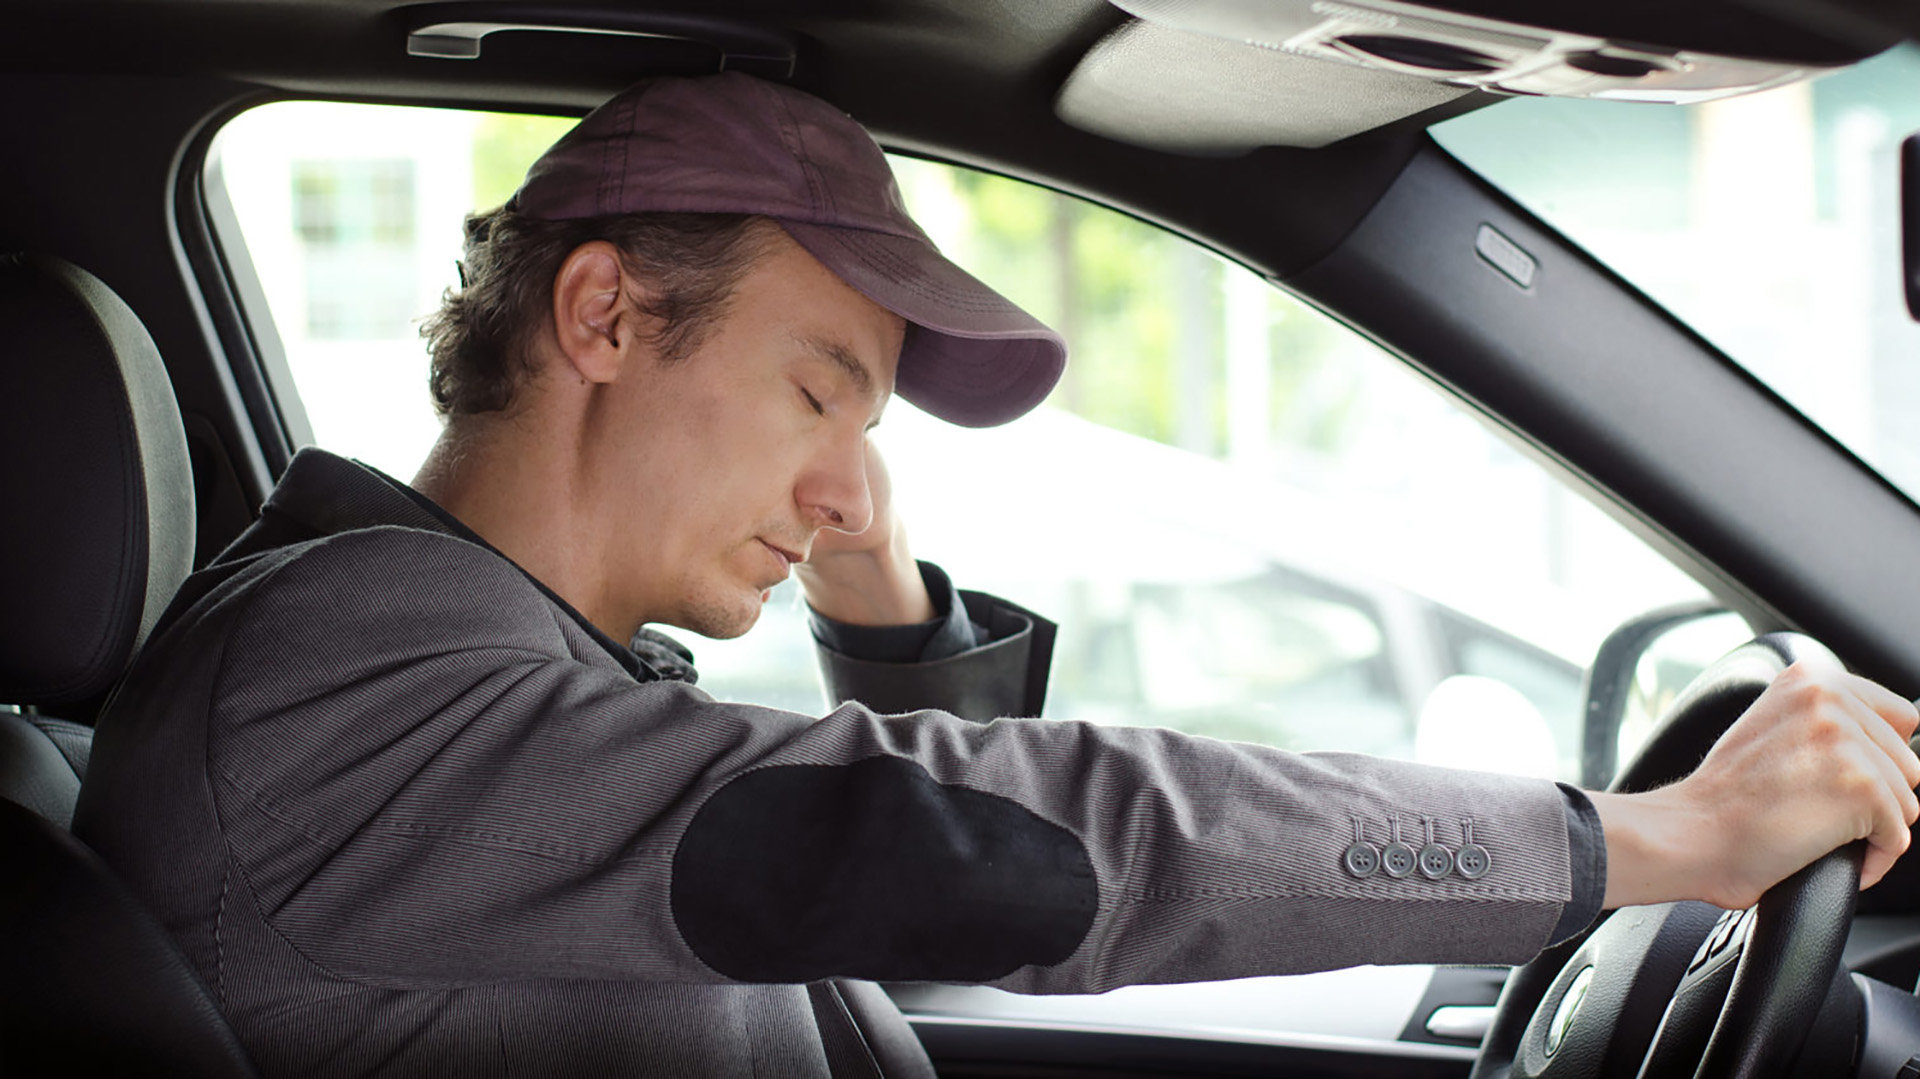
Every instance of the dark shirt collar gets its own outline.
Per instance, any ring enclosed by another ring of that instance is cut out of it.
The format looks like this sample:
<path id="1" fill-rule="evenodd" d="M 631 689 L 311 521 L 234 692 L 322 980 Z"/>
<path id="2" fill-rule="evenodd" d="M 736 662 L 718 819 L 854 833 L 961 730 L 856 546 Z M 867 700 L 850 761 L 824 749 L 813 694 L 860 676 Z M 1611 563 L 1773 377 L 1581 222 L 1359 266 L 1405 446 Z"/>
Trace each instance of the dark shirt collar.
<path id="1" fill-rule="evenodd" d="M 630 647 L 621 645 L 590 622 L 567 601 L 427 496 L 370 466 L 309 447 L 298 452 L 265 504 L 261 520 L 220 556 L 222 561 L 249 555 L 263 549 L 379 525 L 398 525 L 443 533 L 477 545 L 508 562 L 563 611 L 630 674 L 643 681 L 667 679 L 691 682 L 696 679 L 691 651 L 665 635 L 643 627 Z"/>

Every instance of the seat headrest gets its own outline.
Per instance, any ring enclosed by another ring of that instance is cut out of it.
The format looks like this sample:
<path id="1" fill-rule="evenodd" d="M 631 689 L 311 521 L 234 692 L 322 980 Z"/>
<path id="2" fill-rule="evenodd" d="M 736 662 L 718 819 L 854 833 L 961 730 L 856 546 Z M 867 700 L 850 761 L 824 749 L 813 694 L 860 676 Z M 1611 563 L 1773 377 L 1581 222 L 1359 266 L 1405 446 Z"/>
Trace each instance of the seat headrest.
<path id="1" fill-rule="evenodd" d="M 0 254 L 0 516 L 0 702 L 55 706 L 95 699 L 117 679 L 191 567 L 194 544 L 193 485 L 185 434 L 166 372 L 151 338 L 130 308 L 97 278 L 62 260 L 41 256 Z"/>

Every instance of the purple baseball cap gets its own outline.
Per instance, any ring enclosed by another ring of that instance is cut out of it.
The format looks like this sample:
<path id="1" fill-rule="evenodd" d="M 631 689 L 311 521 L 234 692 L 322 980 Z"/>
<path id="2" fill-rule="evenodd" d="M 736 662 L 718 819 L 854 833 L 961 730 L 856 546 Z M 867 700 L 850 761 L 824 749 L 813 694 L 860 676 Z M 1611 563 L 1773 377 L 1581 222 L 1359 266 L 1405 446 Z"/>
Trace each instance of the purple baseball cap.
<path id="1" fill-rule="evenodd" d="M 637 83 L 594 110 L 534 163 L 509 205 L 524 215 L 549 220 L 641 212 L 741 213 L 771 216 L 806 250 L 859 292 L 911 323 L 899 363 L 895 392 L 925 411 L 962 426 L 983 427 L 1005 423 L 1027 412 L 1045 397 L 1061 376 L 1067 351 L 1060 335 L 945 258 L 908 215 L 883 152 L 864 128 L 838 109 L 804 92 L 734 72 L 697 78 L 657 77 Z"/>

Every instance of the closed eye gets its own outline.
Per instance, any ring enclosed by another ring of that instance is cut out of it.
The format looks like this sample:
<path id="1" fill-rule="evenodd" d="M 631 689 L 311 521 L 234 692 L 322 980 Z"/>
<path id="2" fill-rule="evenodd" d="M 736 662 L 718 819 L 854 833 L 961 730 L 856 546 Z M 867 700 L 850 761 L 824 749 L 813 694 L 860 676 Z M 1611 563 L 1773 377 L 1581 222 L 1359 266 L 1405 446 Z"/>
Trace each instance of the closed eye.
<path id="1" fill-rule="evenodd" d="M 800 391 L 806 402 L 817 415 L 824 416 L 824 407 L 820 401 L 808 390 L 804 387 L 800 387 Z"/>

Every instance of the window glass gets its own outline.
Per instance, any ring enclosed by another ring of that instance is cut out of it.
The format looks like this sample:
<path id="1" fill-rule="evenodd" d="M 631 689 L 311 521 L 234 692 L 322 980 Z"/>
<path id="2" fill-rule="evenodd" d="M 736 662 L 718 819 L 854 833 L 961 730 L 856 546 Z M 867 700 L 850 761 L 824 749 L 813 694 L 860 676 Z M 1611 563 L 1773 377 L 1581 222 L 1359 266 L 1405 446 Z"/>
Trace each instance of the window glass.
<path id="1" fill-rule="evenodd" d="M 290 163 L 295 242 L 300 251 L 305 280 L 306 337 L 313 340 L 374 340 L 406 335 L 412 318 L 416 268 L 413 264 L 415 181 L 411 159 L 347 159 L 343 160 L 295 160 Z"/>
<path id="2" fill-rule="evenodd" d="M 1508 730 L 1506 737 L 1442 739 L 1443 744 L 1430 748 L 1423 756 L 1435 763 L 1571 778 L 1580 776 L 1583 666 L 1479 622 L 1445 611 L 1435 619 L 1452 662 L 1446 688 L 1428 695 L 1422 732 L 1444 732 L 1457 725 L 1473 730 L 1499 726 Z"/>
<path id="3" fill-rule="evenodd" d="M 917 554 L 943 564 L 961 586 L 1002 594 L 1059 622 L 1047 714 L 1105 723 L 1155 725 L 1297 749 L 1353 750 L 1567 779 L 1578 778 L 1582 673 L 1609 628 L 1646 609 L 1703 595 L 1698 586 L 1399 361 L 1250 273 L 1142 222 L 1026 184 L 901 157 L 894 162 L 908 205 L 945 252 L 1066 333 L 1075 356 L 1058 391 L 1028 417 L 995 430 L 960 430 L 894 401 L 878 433 Z M 437 434 L 416 325 L 456 283 L 464 212 L 504 201 L 526 166 L 570 121 L 303 102 L 267 106 L 239 117 L 223 132 L 208 179 L 224 183 L 252 256 L 295 384 L 319 444 L 409 479 Z M 1121 990 L 1095 998 L 1020 999 L 979 987 L 901 990 L 903 1004 L 952 1014 L 1090 1021 L 1241 1033 L 1251 1030 L 1396 1040 L 1427 983 L 1424 968 Z M 693 641 L 705 686 L 717 695 L 817 713 L 824 707 L 800 597 L 791 581 L 775 590 L 759 627 L 735 642 Z"/>
<path id="4" fill-rule="evenodd" d="M 1920 129 L 1920 47 L 1905 45 L 1844 71 L 1760 93 L 1680 108 L 1614 102 L 1533 98 L 1507 100 L 1436 126 L 1434 134 L 1444 147 L 1660 302 L 1910 495 L 1920 492 L 1920 439 L 1910 418 L 1920 409 L 1920 329 L 1905 310 L 1900 249 L 1898 153 L 1902 139 Z"/>
<path id="5" fill-rule="evenodd" d="M 1409 750 L 1402 692 L 1387 645 L 1387 632 L 1379 606 L 1362 594 L 1276 566 L 1260 574 L 1229 582 L 1190 585 L 1157 583 L 1138 586 L 1126 618 L 1125 648 L 1118 666 L 1137 675 L 1114 680 L 1124 695 L 1108 702 L 1118 721 L 1142 707 L 1159 723 L 1211 737 L 1317 749 L 1320 726 L 1353 730 L 1358 737 L 1342 748 L 1405 756 Z M 1075 681 L 1090 688 L 1106 684 L 1091 670 Z M 1074 701 L 1068 708 L 1087 710 Z"/>
<path id="6" fill-rule="evenodd" d="M 208 181 L 221 184 L 239 221 L 293 378 L 317 443 L 408 479 L 439 431 L 428 402 L 417 320 L 435 307 L 443 290 L 455 283 L 463 211 L 491 192 L 481 186 L 490 173 L 476 161 L 476 142 L 492 145 L 511 141 L 488 134 L 490 117 L 460 112 L 286 101 L 250 111 L 228 123 L 215 148 Z M 554 136 L 567 124 L 546 121 Z"/>

